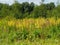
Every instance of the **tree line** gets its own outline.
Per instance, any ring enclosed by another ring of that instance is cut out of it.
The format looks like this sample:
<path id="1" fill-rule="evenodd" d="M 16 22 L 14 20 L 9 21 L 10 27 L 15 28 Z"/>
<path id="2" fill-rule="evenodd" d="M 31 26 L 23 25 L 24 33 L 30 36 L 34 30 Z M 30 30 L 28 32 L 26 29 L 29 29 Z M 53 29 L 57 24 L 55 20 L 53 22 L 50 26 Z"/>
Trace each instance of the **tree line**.
<path id="1" fill-rule="evenodd" d="M 40 5 L 35 5 L 32 1 L 31 3 L 25 2 L 22 3 L 16 2 L 11 5 L 0 3 L 0 18 L 4 18 L 8 16 L 9 16 L 13 17 L 17 19 L 30 18 L 38 18 L 42 17 L 46 18 L 51 17 L 60 17 L 60 5 L 55 6 L 55 4 L 53 2 L 45 4 L 43 3 Z"/>

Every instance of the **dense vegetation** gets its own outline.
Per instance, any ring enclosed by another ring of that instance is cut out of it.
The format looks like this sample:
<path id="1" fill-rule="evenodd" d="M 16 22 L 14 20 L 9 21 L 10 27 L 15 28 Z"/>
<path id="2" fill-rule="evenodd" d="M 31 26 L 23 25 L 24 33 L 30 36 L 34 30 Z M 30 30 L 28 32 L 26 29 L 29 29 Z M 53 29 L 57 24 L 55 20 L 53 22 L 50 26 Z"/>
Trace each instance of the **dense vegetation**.
<path id="1" fill-rule="evenodd" d="M 52 17 L 53 18 L 46 18 L 48 19 L 43 18 L 31 19 L 33 18 L 29 19 L 31 18 L 27 19 L 19 20 L 14 19 L 10 20 L 5 20 L 7 19 L 0 20 L 0 44 L 3 45 L 7 45 L 5 44 L 10 45 L 34 45 L 32 44 L 37 45 L 41 45 L 39 44 L 45 45 L 49 44 L 50 45 L 59 45 L 60 43 L 60 18 L 58 19 L 56 19 Z"/>
<path id="2" fill-rule="evenodd" d="M 21 3 L 15 2 L 15 3 L 11 5 L 5 4 L 0 3 L 0 18 L 3 18 L 8 16 L 13 17 L 17 19 L 30 18 L 35 18 L 42 17 L 46 18 L 51 17 L 60 17 L 60 5 L 54 6 L 56 5 L 52 2 L 47 4 L 42 3 L 41 5 L 35 5 L 32 1 L 31 3 L 25 2 Z"/>
<path id="3" fill-rule="evenodd" d="M 26 2 L 20 3 L 16 1 L 16 2 L 11 5 L 5 4 L 0 3 L 0 45 L 60 45 L 60 5 L 58 5 L 56 6 L 53 2 L 46 4 L 42 3 L 45 1 L 43 0 L 42 1 L 41 5 L 36 5 L 32 2 L 30 3 Z"/>

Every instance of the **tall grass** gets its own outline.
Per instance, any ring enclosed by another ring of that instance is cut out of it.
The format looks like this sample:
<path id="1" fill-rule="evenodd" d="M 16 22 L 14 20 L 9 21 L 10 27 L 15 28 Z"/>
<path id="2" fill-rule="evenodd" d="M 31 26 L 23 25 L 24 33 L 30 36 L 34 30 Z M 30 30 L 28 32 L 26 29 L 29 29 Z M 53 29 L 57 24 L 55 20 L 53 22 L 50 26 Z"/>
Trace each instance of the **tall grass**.
<path id="1" fill-rule="evenodd" d="M 58 44 L 59 45 L 60 43 L 59 44 L 60 36 L 60 19 L 50 18 L 47 19 L 43 18 L 40 18 L 36 19 L 25 19 L 21 20 L 17 19 L 19 20 L 15 19 L 9 20 L 6 19 L 0 20 L 0 44 L 3 45 L 7 44 L 8 45 L 34 45 L 32 44 L 37 45 L 48 45 L 46 44 L 54 45 Z"/>

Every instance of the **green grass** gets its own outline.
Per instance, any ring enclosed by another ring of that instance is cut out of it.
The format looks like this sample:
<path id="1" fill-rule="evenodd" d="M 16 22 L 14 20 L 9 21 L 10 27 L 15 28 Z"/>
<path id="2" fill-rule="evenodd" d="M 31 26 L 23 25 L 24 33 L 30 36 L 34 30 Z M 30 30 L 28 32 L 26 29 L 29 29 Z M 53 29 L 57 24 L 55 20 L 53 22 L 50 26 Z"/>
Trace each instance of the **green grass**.
<path id="1" fill-rule="evenodd" d="M 54 25 L 47 27 L 37 28 L 32 29 L 28 29 L 24 27 L 23 26 L 23 30 L 22 28 L 17 28 L 14 26 L 8 26 L 5 20 L 4 22 L 3 21 L 0 22 L 3 22 L 3 23 L 0 24 L 0 45 L 60 45 L 60 25 L 56 25 L 58 26 Z M 31 27 L 33 28 L 33 26 Z"/>

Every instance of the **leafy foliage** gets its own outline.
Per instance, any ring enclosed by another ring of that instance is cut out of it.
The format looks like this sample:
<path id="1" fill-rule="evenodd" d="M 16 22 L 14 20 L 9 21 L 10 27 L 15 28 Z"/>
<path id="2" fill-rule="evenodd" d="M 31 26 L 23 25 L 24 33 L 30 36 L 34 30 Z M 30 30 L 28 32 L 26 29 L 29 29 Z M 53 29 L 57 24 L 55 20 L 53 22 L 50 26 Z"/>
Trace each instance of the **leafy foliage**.
<path id="1" fill-rule="evenodd" d="M 54 16 L 55 17 L 60 17 L 59 15 L 60 13 L 59 14 L 60 10 L 59 12 L 60 8 L 60 5 L 55 6 L 55 4 L 53 2 L 45 4 L 43 3 L 40 5 L 35 5 L 32 1 L 31 3 L 25 2 L 22 3 L 16 2 L 15 3 L 11 5 L 5 4 L 0 3 L 0 18 L 3 18 L 8 16 L 12 17 L 11 16 L 16 18 L 17 19 L 30 18 L 28 17 L 33 18 L 43 17 L 46 18 Z M 43 1 L 45 0 L 41 0 Z"/>

